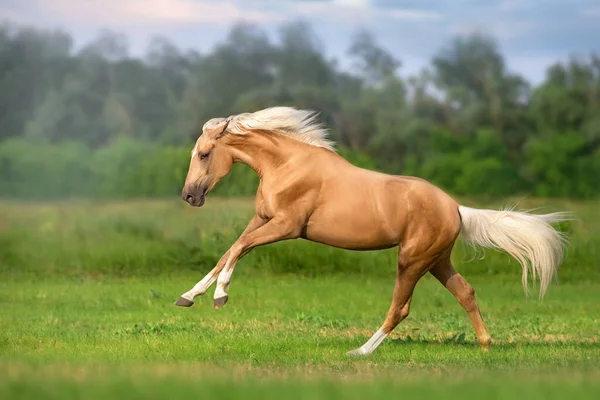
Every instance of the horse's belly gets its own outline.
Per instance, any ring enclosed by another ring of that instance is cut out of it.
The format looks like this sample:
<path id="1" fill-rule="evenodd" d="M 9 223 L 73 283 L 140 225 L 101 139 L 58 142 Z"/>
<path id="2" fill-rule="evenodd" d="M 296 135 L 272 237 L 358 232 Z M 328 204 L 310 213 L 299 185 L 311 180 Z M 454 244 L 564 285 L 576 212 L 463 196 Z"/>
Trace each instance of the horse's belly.
<path id="1" fill-rule="evenodd" d="M 324 220 L 315 219 L 309 222 L 303 234 L 304 238 L 311 241 L 321 243 L 332 246 L 352 250 L 373 250 L 389 248 L 398 244 L 398 238 L 383 226 L 372 219 L 359 217 L 357 212 L 347 216 L 335 218 L 328 218 Z"/>

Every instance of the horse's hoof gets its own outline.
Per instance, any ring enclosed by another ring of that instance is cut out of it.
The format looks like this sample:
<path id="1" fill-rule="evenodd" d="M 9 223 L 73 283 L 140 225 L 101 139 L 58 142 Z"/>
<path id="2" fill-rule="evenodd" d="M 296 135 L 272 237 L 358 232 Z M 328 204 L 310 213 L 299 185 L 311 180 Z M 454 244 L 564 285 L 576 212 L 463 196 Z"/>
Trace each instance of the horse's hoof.
<path id="1" fill-rule="evenodd" d="M 176 307 L 177 306 L 186 307 L 191 307 L 194 303 L 194 302 L 185 298 L 181 297 L 175 302 Z"/>
<path id="2" fill-rule="evenodd" d="M 223 306 L 228 300 L 228 296 L 227 295 L 222 297 L 214 299 L 214 308 L 217 309 Z"/>
<path id="3" fill-rule="evenodd" d="M 353 356 L 366 356 L 367 354 L 362 348 L 358 348 L 347 352 L 346 355 Z"/>
<path id="4" fill-rule="evenodd" d="M 481 350 L 485 351 L 489 351 L 490 350 L 491 338 L 489 337 L 485 337 L 487 338 L 482 338 L 479 342 Z"/>

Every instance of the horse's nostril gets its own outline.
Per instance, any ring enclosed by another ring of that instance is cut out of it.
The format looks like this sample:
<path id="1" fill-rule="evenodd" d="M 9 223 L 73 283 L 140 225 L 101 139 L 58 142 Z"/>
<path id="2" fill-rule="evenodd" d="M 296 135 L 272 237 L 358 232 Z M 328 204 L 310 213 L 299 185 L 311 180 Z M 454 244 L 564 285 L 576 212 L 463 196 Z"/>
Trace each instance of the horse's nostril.
<path id="1" fill-rule="evenodd" d="M 185 200 L 188 202 L 192 202 L 194 198 L 193 195 L 189 194 L 187 196 L 186 194 Z"/>

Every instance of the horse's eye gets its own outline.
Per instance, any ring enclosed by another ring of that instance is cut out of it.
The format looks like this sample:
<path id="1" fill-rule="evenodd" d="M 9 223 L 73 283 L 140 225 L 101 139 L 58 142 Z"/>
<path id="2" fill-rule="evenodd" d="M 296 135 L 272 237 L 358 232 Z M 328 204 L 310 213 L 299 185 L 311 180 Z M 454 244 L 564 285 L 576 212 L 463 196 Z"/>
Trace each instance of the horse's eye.
<path id="1" fill-rule="evenodd" d="M 210 153 L 202 153 L 200 156 L 200 158 L 201 160 L 207 158 L 209 154 Z"/>

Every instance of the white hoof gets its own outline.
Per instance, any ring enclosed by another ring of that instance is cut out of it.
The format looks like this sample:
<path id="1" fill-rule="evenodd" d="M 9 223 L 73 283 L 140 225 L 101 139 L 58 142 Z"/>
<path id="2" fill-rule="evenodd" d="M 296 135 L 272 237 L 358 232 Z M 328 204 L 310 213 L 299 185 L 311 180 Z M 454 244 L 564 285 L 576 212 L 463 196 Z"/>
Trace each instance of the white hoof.
<path id="1" fill-rule="evenodd" d="M 387 337 L 387 333 L 386 333 L 380 328 L 367 342 L 360 347 L 347 353 L 348 355 L 357 356 L 365 356 L 371 354 L 383 341 Z"/>
<path id="2" fill-rule="evenodd" d="M 369 354 L 366 350 L 361 347 L 347 352 L 346 354 L 352 356 L 365 356 Z"/>

